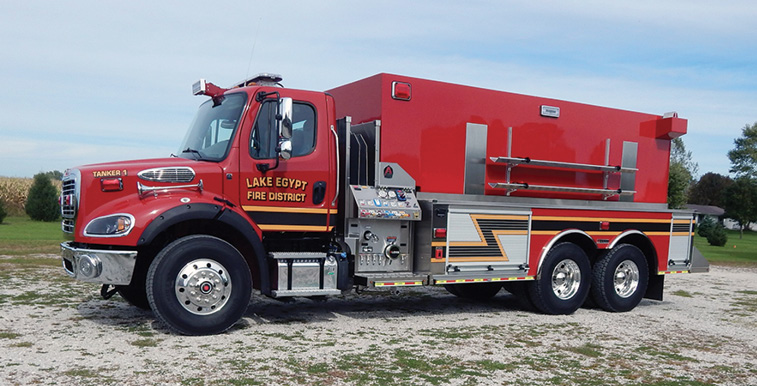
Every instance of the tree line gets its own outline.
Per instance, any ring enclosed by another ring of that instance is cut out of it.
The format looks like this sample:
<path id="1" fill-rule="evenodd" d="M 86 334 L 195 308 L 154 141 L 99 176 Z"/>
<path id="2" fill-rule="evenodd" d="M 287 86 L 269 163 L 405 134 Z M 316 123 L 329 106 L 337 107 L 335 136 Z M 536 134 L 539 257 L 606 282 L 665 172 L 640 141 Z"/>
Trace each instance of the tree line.
<path id="1" fill-rule="evenodd" d="M 741 236 L 751 223 L 757 222 L 757 122 L 751 125 L 745 125 L 740 136 L 734 140 L 734 148 L 727 153 L 731 164 L 729 172 L 733 177 L 711 172 L 706 173 L 698 179 L 693 178 L 698 174 L 698 164 L 693 161 L 691 152 L 686 150 L 681 137 L 672 140 L 668 192 L 668 204 L 671 209 L 678 209 L 683 208 L 688 204 L 715 206 L 725 210 L 724 217 L 732 219 L 738 224 Z"/>
<path id="2" fill-rule="evenodd" d="M 33 182 L 28 192 L 24 205 L 24 211 L 32 220 L 49 222 L 58 220 L 60 216 L 59 195 L 60 193 L 57 188 L 53 185 L 52 180 L 59 180 L 64 176 L 62 172 L 56 170 L 36 174 L 33 178 Z M 6 204 L 0 196 L 0 225 L 9 214 L 6 208 Z"/>

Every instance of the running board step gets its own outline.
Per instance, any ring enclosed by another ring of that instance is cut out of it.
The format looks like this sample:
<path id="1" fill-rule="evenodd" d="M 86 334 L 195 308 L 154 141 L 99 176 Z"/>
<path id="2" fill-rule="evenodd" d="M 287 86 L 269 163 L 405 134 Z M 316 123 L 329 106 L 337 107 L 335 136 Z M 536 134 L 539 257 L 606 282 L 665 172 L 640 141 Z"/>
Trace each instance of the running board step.
<path id="1" fill-rule="evenodd" d="M 472 283 L 499 282 L 524 281 L 535 280 L 534 276 L 525 275 L 517 276 L 487 275 L 442 275 L 433 277 L 433 284 L 436 285 L 457 284 Z"/>
<path id="2" fill-rule="evenodd" d="M 342 291 L 337 288 L 338 274 L 338 262 L 334 257 L 321 252 L 276 252 L 269 254 L 275 264 L 271 267 L 277 277 L 274 283 L 276 289 L 271 291 L 271 295 L 276 298 L 298 296 L 313 296 L 340 295 Z"/>
<path id="3" fill-rule="evenodd" d="M 326 296 L 330 296 L 341 295 L 343 291 L 336 289 L 299 289 L 297 290 L 272 290 L 271 294 L 273 298 L 294 297 L 303 297 Z"/>
<path id="4" fill-rule="evenodd" d="M 355 284 L 371 287 L 382 287 L 421 286 L 428 285 L 429 275 L 416 275 L 409 273 L 404 274 L 400 273 L 393 273 L 391 274 L 359 274 L 355 276 Z"/>

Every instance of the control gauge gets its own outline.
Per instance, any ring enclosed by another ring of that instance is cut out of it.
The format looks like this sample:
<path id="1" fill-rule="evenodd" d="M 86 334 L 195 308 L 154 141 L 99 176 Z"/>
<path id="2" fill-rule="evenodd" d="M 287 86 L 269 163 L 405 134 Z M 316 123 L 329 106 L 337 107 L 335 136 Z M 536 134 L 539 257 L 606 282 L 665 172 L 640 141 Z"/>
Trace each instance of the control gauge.
<path id="1" fill-rule="evenodd" d="M 387 192 L 384 190 L 378 190 L 378 194 L 380 198 L 382 198 L 386 199 L 387 197 Z"/>
<path id="2" fill-rule="evenodd" d="M 397 196 L 396 197 L 396 192 L 392 190 L 391 190 L 387 192 L 389 198 L 391 199 L 395 199 Z"/>

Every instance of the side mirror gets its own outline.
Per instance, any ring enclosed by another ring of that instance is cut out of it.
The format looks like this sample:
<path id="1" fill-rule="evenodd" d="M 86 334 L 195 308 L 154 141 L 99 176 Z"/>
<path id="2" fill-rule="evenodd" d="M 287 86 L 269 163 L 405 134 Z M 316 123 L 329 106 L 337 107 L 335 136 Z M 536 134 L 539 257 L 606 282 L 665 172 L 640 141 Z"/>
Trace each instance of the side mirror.
<path id="1" fill-rule="evenodd" d="M 290 159 L 292 154 L 292 147 L 291 140 L 289 139 L 281 139 L 278 146 L 278 154 L 281 159 L 286 160 Z"/>
<path id="2" fill-rule="evenodd" d="M 289 140 L 292 136 L 292 132 L 293 104 L 292 98 L 285 97 L 279 100 L 279 114 L 280 118 L 278 121 L 278 132 L 281 139 Z"/>

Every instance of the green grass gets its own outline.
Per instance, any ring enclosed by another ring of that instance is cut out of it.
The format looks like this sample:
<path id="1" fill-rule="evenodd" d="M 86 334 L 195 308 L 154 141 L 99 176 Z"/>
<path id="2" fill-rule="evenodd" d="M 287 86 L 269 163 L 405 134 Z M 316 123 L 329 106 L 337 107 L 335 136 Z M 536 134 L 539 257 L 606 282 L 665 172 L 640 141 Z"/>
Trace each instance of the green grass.
<path id="1" fill-rule="evenodd" d="M 147 338 L 143 338 L 145 339 L 140 339 L 130 342 L 133 346 L 145 348 L 143 347 L 157 347 L 159 343 L 159 341 L 155 339 Z"/>
<path id="2" fill-rule="evenodd" d="M 728 236 L 728 241 L 724 247 L 710 246 L 706 239 L 698 236 L 694 236 L 694 244 L 710 263 L 719 263 L 729 265 L 738 265 L 757 266 L 757 232 L 745 231 L 742 239 L 739 239 L 739 231 L 727 230 Z"/>
<path id="3" fill-rule="evenodd" d="M 567 350 L 576 353 L 584 355 L 590 357 L 594 357 L 594 358 L 602 356 L 601 349 L 603 347 L 596 344 L 587 343 L 582 346 L 574 347 L 566 347 Z"/>
<path id="4" fill-rule="evenodd" d="M 21 255 L 59 253 L 60 249 L 59 245 L 64 240 L 59 221 L 53 222 L 45 222 L 33 221 L 27 217 L 7 217 L 0 225 L 0 255 L 12 255 L 16 256 Z"/>
<path id="5" fill-rule="evenodd" d="M 670 293 L 673 295 L 680 296 L 682 297 L 693 298 L 693 296 L 690 292 L 683 290 L 677 290 Z"/>
<path id="6" fill-rule="evenodd" d="M 16 339 L 22 336 L 21 335 L 21 334 L 11 332 L 2 330 L 0 330 L 0 339 Z"/>

